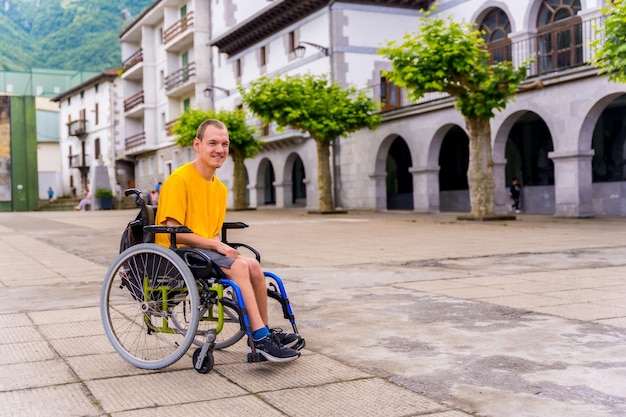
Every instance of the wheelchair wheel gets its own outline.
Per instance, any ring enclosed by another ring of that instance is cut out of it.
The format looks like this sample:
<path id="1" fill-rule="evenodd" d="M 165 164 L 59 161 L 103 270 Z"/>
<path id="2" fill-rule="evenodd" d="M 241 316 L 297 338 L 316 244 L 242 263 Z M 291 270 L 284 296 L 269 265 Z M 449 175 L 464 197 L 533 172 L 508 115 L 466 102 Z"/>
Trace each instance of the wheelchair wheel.
<path id="1" fill-rule="evenodd" d="M 116 351 L 129 363 L 139 368 L 148 369 L 159 369 L 171 365 L 184 355 L 194 340 L 195 332 L 187 332 L 185 329 L 195 329 L 200 319 L 199 295 L 195 279 L 187 266 L 175 252 L 154 244 L 144 243 L 133 246 L 121 253 L 107 272 L 102 288 L 101 297 L 101 314 L 105 333 Z M 185 330 L 180 328 L 180 323 L 184 323 Z"/>

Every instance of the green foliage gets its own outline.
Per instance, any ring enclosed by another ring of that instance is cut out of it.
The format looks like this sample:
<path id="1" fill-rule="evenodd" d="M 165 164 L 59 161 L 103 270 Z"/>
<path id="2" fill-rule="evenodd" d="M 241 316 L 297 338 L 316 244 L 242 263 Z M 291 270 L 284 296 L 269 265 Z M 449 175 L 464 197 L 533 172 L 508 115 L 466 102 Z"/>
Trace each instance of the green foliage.
<path id="1" fill-rule="evenodd" d="M 251 83 L 247 90 L 240 89 L 244 104 L 266 124 L 276 122 L 280 128 L 290 126 L 308 133 L 317 140 L 328 143 L 337 138 L 366 127 L 373 129 L 377 127 L 381 117 L 375 113 L 377 109 L 374 103 L 363 93 L 353 88 L 343 88 L 337 84 L 330 82 L 325 76 L 302 75 L 304 76 L 286 76 L 271 78 L 264 77 Z"/>
<path id="2" fill-rule="evenodd" d="M 490 63 L 490 56 L 480 32 L 467 23 L 454 22 L 451 18 L 444 19 L 429 17 L 422 17 L 419 32 L 404 35 L 402 42 L 394 41 L 389 42 L 379 51 L 393 63 L 393 69 L 387 73 L 388 78 L 396 84 L 406 89 L 412 99 L 418 99 L 428 92 L 445 92 L 456 98 L 456 106 L 465 117 L 473 118 L 490 119 L 494 116 L 494 111 L 503 109 L 516 92 L 519 84 L 526 76 L 526 65 L 516 69 L 510 62 Z"/>
<path id="3" fill-rule="evenodd" d="M 221 111 L 217 112 L 212 110 L 206 111 L 192 109 L 182 114 L 180 118 L 172 127 L 172 131 L 176 136 L 176 143 L 180 146 L 191 146 L 196 135 L 198 126 L 206 119 L 217 119 L 223 122 L 227 127 L 229 131 L 230 148 L 232 152 L 241 152 L 245 158 L 253 158 L 260 150 L 262 142 L 255 138 L 256 130 L 246 123 L 246 117 L 244 112 L 240 110 L 226 111 Z"/>
<path id="4" fill-rule="evenodd" d="M 0 70 L 17 71 L 28 71 L 33 68 L 62 69 L 89 71 L 101 71 L 121 66 L 121 56 L 118 36 L 122 29 L 122 10 L 127 9 L 136 17 L 154 1 L 150 0 L 92 0 L 88 1 L 70 0 L 48 0 L 44 1 L 24 0 L 10 0 L 8 8 L 0 8 Z"/>
<path id="5" fill-rule="evenodd" d="M 95 195 L 96 198 L 111 197 L 113 196 L 113 193 L 111 189 L 100 188 L 96 190 Z"/>
<path id="6" fill-rule="evenodd" d="M 615 82 L 626 82 L 626 3 L 622 0 L 613 0 L 612 5 L 601 10 L 606 17 L 603 27 L 597 29 L 601 34 L 593 44 L 595 54 L 593 62 L 593 65 L 600 68 L 600 74 L 608 74 L 609 80 Z"/>

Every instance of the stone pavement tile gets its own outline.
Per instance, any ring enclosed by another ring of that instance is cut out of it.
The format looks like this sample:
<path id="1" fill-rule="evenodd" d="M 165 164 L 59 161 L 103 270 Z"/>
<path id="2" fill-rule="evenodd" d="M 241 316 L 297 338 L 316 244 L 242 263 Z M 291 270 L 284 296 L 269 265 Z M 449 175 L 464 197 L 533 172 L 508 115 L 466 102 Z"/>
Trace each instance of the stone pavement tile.
<path id="1" fill-rule="evenodd" d="M 322 417 L 331 416 L 354 417 L 400 417 L 432 413 L 436 411 L 444 411 L 445 407 L 423 396 L 377 378 L 368 378 L 349 381 L 260 393 L 258 396 L 290 416 L 307 417 Z"/>
<path id="2" fill-rule="evenodd" d="M 512 291 L 512 292 L 533 294 L 567 290 L 581 288 L 578 284 L 544 281 L 541 282 L 537 281 L 527 281 L 523 282 L 517 282 L 497 284 L 491 287 Z"/>
<path id="3" fill-rule="evenodd" d="M 216 365 L 215 370 L 238 385 L 252 392 L 258 392 L 284 389 L 293 387 L 312 386 L 369 377 L 369 375 L 351 367 L 344 365 L 337 361 L 321 355 L 312 354 L 302 356 L 294 361 L 283 363 L 270 363 L 266 362 L 256 363 L 244 363 L 221 365 Z"/>
<path id="4" fill-rule="evenodd" d="M 66 384 L 60 385 L 5 392 L 0 393 L 0 417 L 14 417 L 18 416 L 39 417 L 61 416 L 66 417 L 82 417 L 101 416 L 104 412 L 90 399 L 82 384 Z"/>
<path id="5" fill-rule="evenodd" d="M 471 299 L 497 297 L 513 296 L 519 293 L 498 288 L 481 286 L 471 286 L 473 287 L 450 289 L 443 289 L 430 291 L 433 293 L 450 297 L 466 299 Z"/>
<path id="6" fill-rule="evenodd" d="M 34 279 L 25 279 L 24 276 L 16 277 L 2 278 L 2 282 L 4 283 L 6 287 L 25 287 L 46 286 L 50 286 L 63 285 L 68 283 L 67 279 L 57 274 L 46 276 L 38 276 Z"/>
<path id="7" fill-rule="evenodd" d="M 567 303 L 567 301 L 560 298 L 549 297 L 537 294 L 517 294 L 515 295 L 502 297 L 480 298 L 474 300 L 476 301 L 480 301 L 521 309 L 533 309 L 540 306 L 547 306 L 558 305 Z"/>
<path id="8" fill-rule="evenodd" d="M 284 417 L 285 415 L 278 410 L 252 395 L 246 395 L 244 396 L 183 404 L 123 412 L 113 414 L 114 417 L 145 417 L 202 416 L 237 417 L 247 416 L 270 417 Z M 456 416 L 442 416 L 445 417 L 458 417 Z"/>
<path id="9" fill-rule="evenodd" d="M 16 314 L 0 314 L 0 328 L 20 327 L 25 326 L 29 326 L 33 324 L 33 323 L 26 313 L 18 313 Z"/>
<path id="10" fill-rule="evenodd" d="M 623 283 L 623 277 L 618 278 L 598 277 L 584 277 L 580 276 L 570 277 L 554 276 L 551 281 L 557 284 L 562 284 L 570 286 L 572 288 L 598 288 L 615 286 Z"/>
<path id="11" fill-rule="evenodd" d="M 100 307 L 86 307 L 84 308 L 69 309 L 33 312 L 29 313 L 29 315 L 36 324 L 41 325 L 55 323 L 66 323 L 86 321 L 95 321 L 101 319 L 100 311 Z"/>
<path id="12" fill-rule="evenodd" d="M 76 377 L 66 363 L 59 359 L 54 360 L 4 365 L 2 369 L 3 374 L 13 376 L 0 378 L 0 391 L 6 391 L 48 386 L 64 384 L 78 381 Z"/>
<path id="13" fill-rule="evenodd" d="M 399 287 L 420 291 L 429 292 L 440 291 L 438 290 L 455 289 L 470 288 L 473 286 L 465 282 L 460 282 L 456 279 L 446 279 L 444 280 L 422 281 L 394 284 L 394 286 Z"/>
<path id="14" fill-rule="evenodd" d="M 39 341 L 43 341 L 44 339 L 41 334 L 35 326 L 26 326 L 22 327 L 14 327 L 6 328 L 0 327 L 0 344 L 13 344 L 17 343 Z"/>
<path id="15" fill-rule="evenodd" d="M 463 278 L 455 279 L 454 281 L 465 284 L 471 285 L 484 286 L 499 285 L 503 283 L 529 282 L 522 278 L 517 275 L 498 275 L 494 276 L 486 276 Z"/>
<path id="16" fill-rule="evenodd" d="M 604 291 L 588 288 L 583 289 L 569 290 L 565 291 L 549 292 L 544 293 L 544 296 L 560 298 L 573 302 L 588 302 L 619 299 L 624 297 L 624 295 L 617 292 Z"/>
<path id="17" fill-rule="evenodd" d="M 622 278 L 626 271 L 626 267 L 622 266 L 602 266 L 604 267 L 592 268 L 575 268 L 562 269 L 554 272 L 558 275 L 564 275 L 570 277 L 593 277 Z"/>
<path id="18" fill-rule="evenodd" d="M 427 415 L 427 417 L 465 417 L 470 416 L 470 415 L 463 412 L 454 410 L 449 410 L 451 411 L 446 411 L 438 413 L 430 414 Z M 424 414 L 420 414 L 418 415 L 416 414 L 411 417 L 424 416 Z"/>
<path id="19" fill-rule="evenodd" d="M 89 320 L 85 321 L 73 322 L 70 326 L 63 323 L 42 324 L 38 326 L 38 330 L 49 340 L 85 336 L 104 335 L 104 331 L 101 320 Z"/>
<path id="20" fill-rule="evenodd" d="M 103 333 L 102 335 L 57 339 L 50 340 L 50 343 L 61 357 L 68 357 L 104 353 L 108 353 L 113 349 L 107 337 Z"/>
<path id="21" fill-rule="evenodd" d="M 611 318 L 626 317 L 626 307 L 607 306 L 595 303 L 573 303 L 554 306 L 539 307 L 533 310 L 542 313 L 549 314 L 572 319 L 587 321 L 592 321 Z"/>
<path id="22" fill-rule="evenodd" d="M 175 363 L 160 371 L 147 370 L 138 368 L 123 360 L 121 356 L 115 352 L 111 353 L 87 355 L 64 358 L 66 361 L 81 379 L 86 380 L 92 380 L 135 375 L 151 374 L 165 371 L 184 370 L 188 370 L 192 369 L 192 362 L 191 357 L 184 357 Z"/>
<path id="23" fill-rule="evenodd" d="M 607 319 L 602 319 L 596 320 L 597 323 L 616 327 L 626 328 L 626 317 L 621 317 L 617 318 Z"/>
<path id="24" fill-rule="evenodd" d="M 33 362 L 55 359 L 59 356 L 54 352 L 46 341 L 38 341 L 36 342 L 31 342 L 0 345 L 0 365 Z"/>
<path id="25" fill-rule="evenodd" d="M 180 371 L 169 371 L 124 377 L 85 381 L 86 385 L 107 413 L 112 413 L 150 407 L 181 404 L 224 398 L 241 396 L 248 393 L 215 372 L 201 374 L 191 369 Z"/>

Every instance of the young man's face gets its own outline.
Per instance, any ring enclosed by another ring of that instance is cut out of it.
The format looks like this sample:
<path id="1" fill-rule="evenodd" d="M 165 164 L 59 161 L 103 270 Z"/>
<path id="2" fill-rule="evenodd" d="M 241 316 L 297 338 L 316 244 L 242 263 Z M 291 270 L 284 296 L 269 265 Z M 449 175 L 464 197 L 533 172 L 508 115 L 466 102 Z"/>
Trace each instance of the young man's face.
<path id="1" fill-rule="evenodd" d="M 222 166 L 228 156 L 229 150 L 229 137 L 226 129 L 221 129 L 215 126 L 209 125 L 205 129 L 203 138 L 201 142 L 198 138 L 194 139 L 194 148 L 197 153 L 197 158 L 199 162 L 208 167 L 216 169 Z"/>

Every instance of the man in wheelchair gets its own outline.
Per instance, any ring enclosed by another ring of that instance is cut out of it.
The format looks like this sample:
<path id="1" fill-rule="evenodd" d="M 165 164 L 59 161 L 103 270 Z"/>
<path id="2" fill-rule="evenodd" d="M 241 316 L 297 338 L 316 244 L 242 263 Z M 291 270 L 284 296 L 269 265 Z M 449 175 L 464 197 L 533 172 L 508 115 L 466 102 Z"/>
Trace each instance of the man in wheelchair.
<path id="1" fill-rule="evenodd" d="M 163 183 L 159 198 L 156 225 L 186 226 L 194 232 L 177 235 L 177 244 L 196 248 L 206 253 L 213 263 L 219 266 L 224 275 L 236 283 L 240 288 L 250 322 L 255 350 L 269 361 L 282 362 L 293 360 L 299 357 L 301 353 L 296 349 L 302 346 L 300 335 L 293 333 L 285 333 L 278 329 L 271 329 L 268 325 L 268 300 L 264 273 L 257 259 L 240 256 L 238 251 L 220 240 L 219 235 L 225 218 L 227 199 L 227 188 L 215 175 L 215 171 L 222 166 L 229 154 L 229 136 L 227 128 L 222 122 L 214 119 L 207 119 L 199 126 L 193 144 L 197 155 L 195 160 L 176 169 Z M 169 248 L 170 243 L 168 234 L 157 234 L 155 243 Z"/>

